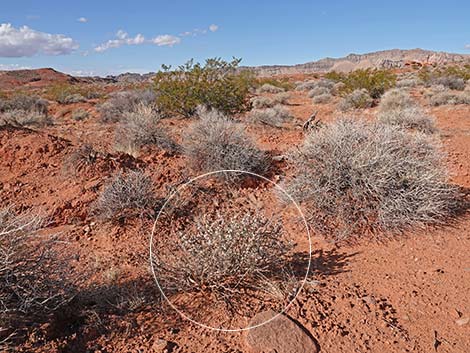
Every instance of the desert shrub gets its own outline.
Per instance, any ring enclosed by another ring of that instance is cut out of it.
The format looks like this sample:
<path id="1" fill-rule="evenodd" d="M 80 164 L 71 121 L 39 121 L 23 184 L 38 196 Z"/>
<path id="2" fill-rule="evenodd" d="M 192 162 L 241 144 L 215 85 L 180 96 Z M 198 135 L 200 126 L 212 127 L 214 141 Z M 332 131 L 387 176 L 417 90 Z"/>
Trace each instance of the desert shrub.
<path id="1" fill-rule="evenodd" d="M 470 95 L 469 91 L 457 92 L 446 89 L 444 90 L 431 92 L 429 96 L 429 101 L 430 105 L 435 106 L 447 105 L 470 104 Z"/>
<path id="2" fill-rule="evenodd" d="M 45 218 L 32 212 L 15 213 L 11 208 L 0 209 L 0 349 L 6 349 L 10 339 L 13 341 L 23 336 L 31 325 L 43 322 L 45 317 L 58 310 L 71 299 L 73 291 L 72 286 L 67 284 L 65 275 L 69 269 L 65 256 L 58 257 L 54 245 L 58 240 L 53 236 L 40 235 L 38 231 L 45 223 Z"/>
<path id="3" fill-rule="evenodd" d="M 346 85 L 342 82 L 336 82 L 333 86 L 330 92 L 332 94 L 335 96 L 340 96 L 345 90 Z"/>
<path id="4" fill-rule="evenodd" d="M 103 92 L 102 88 L 96 85 L 84 85 L 65 83 L 59 83 L 51 86 L 46 90 L 46 97 L 61 104 L 69 104 L 83 102 L 89 99 L 94 99 L 103 97 Z"/>
<path id="5" fill-rule="evenodd" d="M 314 104 L 323 104 L 327 103 L 331 101 L 333 97 L 330 93 L 326 93 L 324 94 L 323 94 L 313 97 L 313 100 L 312 100 Z"/>
<path id="6" fill-rule="evenodd" d="M 72 113 L 72 119 L 76 121 L 81 121 L 87 119 L 89 116 L 90 115 L 88 111 L 85 110 L 80 108 L 81 109 L 74 110 Z"/>
<path id="7" fill-rule="evenodd" d="M 420 85 L 420 80 L 416 78 L 404 78 L 397 81 L 396 86 L 398 88 L 410 88 L 415 87 Z"/>
<path id="8" fill-rule="evenodd" d="M 63 171 L 68 174 L 69 173 L 73 175 L 85 168 L 92 165 L 97 161 L 99 154 L 89 143 L 81 145 L 71 153 L 64 159 L 63 167 Z"/>
<path id="9" fill-rule="evenodd" d="M 285 108 L 280 105 L 276 105 L 271 108 L 261 109 L 255 109 L 251 111 L 248 117 L 252 122 L 259 123 L 275 127 L 282 127 L 284 123 L 292 119 L 292 117 L 288 109 Z"/>
<path id="10" fill-rule="evenodd" d="M 158 201 L 155 196 L 155 190 L 154 185 L 150 177 L 139 171 L 130 171 L 126 174 L 119 173 L 108 181 L 97 201 L 94 208 L 94 212 L 100 220 L 124 222 L 126 219 L 138 216 L 153 215 L 158 204 Z"/>
<path id="11" fill-rule="evenodd" d="M 425 113 L 422 109 L 417 106 L 410 106 L 404 108 L 380 111 L 378 115 L 378 121 L 381 123 L 401 127 L 401 128 L 413 130 L 428 134 L 433 133 L 437 130 L 435 126 L 435 119 Z"/>
<path id="12" fill-rule="evenodd" d="M 338 105 L 338 109 L 342 111 L 347 111 L 353 109 L 359 109 L 368 108 L 372 106 L 374 102 L 372 97 L 371 97 L 366 89 L 358 89 L 347 95 L 340 101 Z"/>
<path id="13" fill-rule="evenodd" d="M 275 104 L 288 104 L 288 100 L 290 99 L 291 95 L 287 92 L 282 92 L 272 96 L 272 98 Z"/>
<path id="14" fill-rule="evenodd" d="M 189 129 L 184 135 L 182 144 L 185 155 L 188 157 L 189 164 L 192 169 L 199 172 L 209 172 L 221 170 L 242 170 L 259 174 L 265 174 L 269 166 L 268 160 L 266 155 L 263 151 L 259 150 L 245 132 L 241 125 L 230 120 L 222 114 L 213 111 L 199 113 L 200 120 L 192 124 Z M 243 175 L 238 176 L 231 173 L 222 174 L 223 179 L 231 181 L 238 181 Z"/>
<path id="15" fill-rule="evenodd" d="M 9 99 L 0 100 L 0 113 L 10 111 L 33 111 L 43 115 L 47 115 L 48 111 L 48 104 L 46 100 L 40 98 L 35 96 L 31 96 L 20 94 L 21 95 L 16 95 Z"/>
<path id="16" fill-rule="evenodd" d="M 271 97 L 267 97 L 261 96 L 253 97 L 250 101 L 252 105 L 253 108 L 258 109 L 268 108 L 281 104 L 287 104 L 290 97 L 290 94 L 286 92 L 282 92 L 274 95 Z"/>
<path id="17" fill-rule="evenodd" d="M 167 132 L 160 124 L 161 117 L 151 106 L 140 104 L 132 111 L 124 113 L 123 117 L 120 121 L 115 134 L 115 145 L 117 150 L 132 154 L 137 153 L 143 146 L 156 146 L 170 152 L 174 152 L 178 149 L 176 143 L 169 137 Z"/>
<path id="18" fill-rule="evenodd" d="M 254 109 L 259 109 L 271 107 L 275 104 L 273 99 L 268 97 L 261 96 L 252 97 L 250 101 Z"/>
<path id="19" fill-rule="evenodd" d="M 346 239 L 351 236 L 398 232 L 414 226 L 442 223 L 455 209 L 457 205 L 455 189 L 448 184 L 448 177 L 442 152 L 434 140 L 423 134 L 411 133 L 393 126 L 382 124 L 369 124 L 363 121 L 347 119 L 341 119 L 324 127 L 308 136 L 302 146 L 293 156 L 295 176 L 287 187 L 288 192 L 304 204 L 309 218 L 313 225 L 324 234 L 337 240 Z"/>
<path id="20" fill-rule="evenodd" d="M 209 292 L 226 299 L 235 294 L 245 293 L 246 289 L 259 290 L 262 282 L 271 277 L 278 276 L 287 265 L 287 254 L 290 249 L 290 244 L 283 239 L 283 232 L 279 223 L 256 214 L 236 214 L 228 218 L 223 216 L 213 217 L 203 216 L 196 220 L 194 229 L 187 230 L 179 233 L 178 240 L 172 243 L 171 256 L 167 257 L 158 254 L 153 257 L 154 268 L 160 284 L 166 293 L 191 292 Z"/>
<path id="21" fill-rule="evenodd" d="M 264 83 L 263 85 L 258 88 L 257 88 L 256 92 L 259 94 L 264 93 L 280 93 L 285 91 L 285 89 L 281 87 L 276 86 L 268 83 Z"/>
<path id="22" fill-rule="evenodd" d="M 256 85 L 259 87 L 264 86 L 262 85 L 266 84 L 280 88 L 281 88 L 285 91 L 288 91 L 294 89 L 295 85 L 286 78 L 277 78 L 267 77 L 264 77 L 256 79 Z"/>
<path id="23" fill-rule="evenodd" d="M 150 90 L 133 90 L 131 91 L 123 91 L 110 94 L 109 99 L 98 108 L 103 122 L 115 122 L 120 120 L 125 113 L 134 111 L 139 104 L 143 104 L 151 106 L 155 104 L 156 96 L 154 92 Z"/>
<path id="24" fill-rule="evenodd" d="M 20 127 L 43 127 L 52 124 L 52 119 L 48 116 L 43 114 L 36 111 L 22 110 L 10 110 L 0 114 L 0 126 L 9 125 Z"/>
<path id="25" fill-rule="evenodd" d="M 438 85 L 442 85 L 448 88 L 453 90 L 457 90 L 461 91 L 465 89 L 465 81 L 461 78 L 453 76 L 442 76 L 436 78 L 432 80 L 432 83 Z"/>
<path id="26" fill-rule="evenodd" d="M 316 87 L 317 87 L 317 81 L 310 80 L 308 81 L 297 82 L 295 90 L 298 91 L 309 91 Z"/>
<path id="27" fill-rule="evenodd" d="M 190 61 L 174 70 L 167 66 L 163 66 L 163 71 L 158 72 L 155 77 L 155 89 L 158 94 L 157 99 L 159 108 L 166 114 L 179 114 L 187 118 L 194 114 L 197 106 L 202 105 L 221 111 L 227 114 L 233 114 L 245 111 L 249 108 L 248 96 L 250 88 L 254 85 L 254 80 L 250 71 L 237 69 L 240 59 L 235 59 L 229 63 L 219 59 L 207 59 L 204 65 Z"/>
<path id="28" fill-rule="evenodd" d="M 356 90 L 364 89 L 368 91 L 371 97 L 375 99 L 379 98 L 385 91 L 395 86 L 396 82 L 396 75 L 389 70 L 376 70 L 368 69 L 364 70 L 360 69 L 347 74 L 332 72 L 325 75 L 326 78 L 336 82 L 340 82 L 344 83 L 344 87 L 342 91 L 343 94 L 351 93 Z"/>
<path id="29" fill-rule="evenodd" d="M 379 109 L 381 112 L 385 112 L 398 109 L 403 109 L 412 107 L 416 105 L 415 101 L 413 100 L 408 91 L 401 89 L 393 89 L 386 92 L 382 97 L 379 105 Z"/>
<path id="30" fill-rule="evenodd" d="M 330 92 L 330 89 L 325 87 L 317 86 L 308 92 L 308 97 L 312 98 L 318 96 L 331 93 Z"/>

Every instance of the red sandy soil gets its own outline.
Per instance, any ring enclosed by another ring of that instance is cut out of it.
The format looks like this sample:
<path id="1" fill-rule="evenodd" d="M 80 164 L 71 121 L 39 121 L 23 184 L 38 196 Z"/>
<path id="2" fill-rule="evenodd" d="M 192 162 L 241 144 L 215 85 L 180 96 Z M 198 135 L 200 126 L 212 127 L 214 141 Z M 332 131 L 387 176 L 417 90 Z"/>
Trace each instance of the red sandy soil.
<path id="1" fill-rule="evenodd" d="M 313 272 L 306 286 L 286 313 L 304 327 L 318 343 L 321 352 L 433 352 L 464 353 L 470 350 L 470 323 L 464 324 L 457 320 L 470 317 L 470 216 L 464 215 L 449 227 L 419 230 L 380 243 L 362 241 L 354 245 L 336 245 L 326 242 L 316 233 L 313 239 Z M 0 201 L 2 205 L 14 204 L 17 209 L 39 208 L 51 217 L 51 228 L 61 231 L 69 242 L 67 247 L 78 259 L 76 270 L 86 276 L 85 284 L 107 285 L 135 282 L 139 291 L 156 293 L 156 287 L 147 269 L 149 223 L 132 222 L 123 226 L 98 223 L 92 213 L 93 204 L 110 174 L 126 168 L 145 168 L 163 193 L 166 185 L 175 185 L 187 176 L 184 157 L 153 150 L 143 152 L 137 159 L 113 152 L 113 125 L 100 122 L 93 102 L 68 106 L 73 109 L 79 107 L 92 111 L 92 117 L 83 121 L 73 121 L 68 113 L 58 114 L 63 107 L 52 104 L 55 125 L 38 130 L 4 128 L 0 130 Z M 85 320 L 74 313 L 65 312 L 51 323 L 40 325 L 16 350 L 25 352 L 160 352 L 159 339 L 169 341 L 168 352 L 248 352 L 242 333 L 222 333 L 205 329 L 182 319 L 155 295 L 155 300 L 134 311 L 101 312 L 90 306 Z M 452 175 L 452 181 L 468 191 L 470 184 L 470 106 L 433 108 Z M 274 155 L 284 155 L 303 138 L 301 123 L 316 109 L 322 122 L 333 120 L 336 113 L 332 104 L 314 106 L 304 92 L 292 92 L 289 109 L 297 119 L 284 129 L 250 125 L 248 131 L 262 148 Z M 67 168 L 67 158 L 84 143 L 90 144 L 100 153 L 96 163 L 74 171 Z M 182 132 L 190 122 L 172 117 L 164 121 L 178 142 Z M 259 198 L 262 192 L 242 187 L 240 198 L 252 193 Z M 288 165 L 280 163 L 280 175 L 287 173 Z M 364 115 L 371 117 L 375 109 L 369 109 Z M 303 233 L 298 241 L 306 246 Z"/>

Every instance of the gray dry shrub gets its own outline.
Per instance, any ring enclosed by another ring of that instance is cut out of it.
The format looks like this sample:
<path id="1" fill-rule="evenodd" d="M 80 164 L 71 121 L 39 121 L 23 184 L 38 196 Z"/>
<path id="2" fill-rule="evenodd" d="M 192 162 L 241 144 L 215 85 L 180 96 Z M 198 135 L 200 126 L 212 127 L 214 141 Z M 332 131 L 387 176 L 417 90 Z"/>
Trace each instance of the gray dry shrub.
<path id="1" fill-rule="evenodd" d="M 183 141 L 182 145 L 184 153 L 188 159 L 190 168 L 197 172 L 201 172 L 205 173 L 214 171 L 225 170 L 242 170 L 259 174 L 264 175 L 269 168 L 269 161 L 265 152 L 261 151 L 254 143 L 246 133 L 244 127 L 240 124 L 232 121 L 227 117 L 220 113 L 214 110 L 206 110 L 200 108 L 198 114 L 200 119 L 192 124 L 183 136 Z M 223 174 L 223 179 L 231 181 L 238 181 L 243 175 L 237 176 L 232 173 Z"/>
<path id="2" fill-rule="evenodd" d="M 135 90 L 131 91 L 113 92 L 107 101 L 102 104 L 98 109 L 101 114 L 101 118 L 103 122 L 116 122 L 120 120 L 125 113 L 134 111 L 138 105 L 143 104 L 153 106 L 156 101 L 156 96 L 154 92 L 150 90 Z"/>
<path id="3" fill-rule="evenodd" d="M 110 179 L 106 184 L 103 191 L 97 200 L 94 209 L 95 213 L 99 219 L 106 221 L 122 222 L 129 218 L 146 215 L 154 214 L 158 201 L 155 195 L 155 187 L 150 177 L 139 171 L 130 171 L 125 174 L 119 173 Z"/>
<path id="4" fill-rule="evenodd" d="M 258 94 L 263 93 L 280 93 L 285 92 L 285 89 L 280 87 L 275 86 L 271 84 L 265 83 L 256 90 L 256 91 Z"/>
<path id="5" fill-rule="evenodd" d="M 374 101 L 366 89 L 357 89 L 352 92 L 344 97 L 338 104 L 338 109 L 342 111 L 347 111 L 355 109 L 362 109 L 372 107 Z"/>
<path id="6" fill-rule="evenodd" d="M 423 133 L 430 134 L 434 133 L 438 130 L 435 125 L 435 119 L 427 114 L 418 106 L 416 106 L 407 108 L 390 110 L 378 113 L 378 121 L 381 123 L 396 126 L 403 128 L 422 132 Z"/>
<path id="7" fill-rule="evenodd" d="M 254 109 L 249 113 L 248 118 L 255 123 L 257 123 L 279 128 L 283 126 L 287 122 L 292 119 L 292 115 L 290 114 L 289 110 L 285 108 L 280 105 L 275 105 L 274 107 L 263 109 Z"/>
<path id="8" fill-rule="evenodd" d="M 287 191 L 305 206 L 307 216 L 315 228 L 325 236 L 337 240 L 341 240 L 370 235 L 379 236 L 429 224 L 440 224 L 450 217 L 459 205 L 456 189 L 450 186 L 443 153 L 435 140 L 424 134 L 408 132 L 393 126 L 382 124 L 369 124 L 363 121 L 342 119 L 326 125 L 308 136 L 300 148 L 292 157 L 295 169 L 294 177 L 287 186 Z"/>
<path id="9" fill-rule="evenodd" d="M 417 105 L 410 95 L 408 91 L 403 89 L 393 89 L 388 91 L 383 95 L 379 104 L 379 112 L 386 112 L 399 109 L 404 109 L 414 107 Z"/>
<path id="10" fill-rule="evenodd" d="M 133 111 L 125 112 L 116 129 L 115 136 L 115 145 L 117 150 L 128 153 L 132 155 L 138 152 L 142 148 L 146 146 L 155 146 L 172 153 L 177 151 L 178 147 L 176 143 L 170 138 L 166 130 L 162 126 L 160 121 L 161 117 L 151 106 L 140 104 Z"/>

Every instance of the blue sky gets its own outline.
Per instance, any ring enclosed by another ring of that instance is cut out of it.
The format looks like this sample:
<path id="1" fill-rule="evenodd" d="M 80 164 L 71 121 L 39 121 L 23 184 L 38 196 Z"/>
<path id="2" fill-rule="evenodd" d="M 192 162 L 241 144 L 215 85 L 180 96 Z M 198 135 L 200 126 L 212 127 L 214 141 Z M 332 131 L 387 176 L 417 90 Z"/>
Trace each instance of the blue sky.
<path id="1" fill-rule="evenodd" d="M 420 48 L 470 54 L 470 18 L 470 1 L 407 1 L 399 0 L 383 2 L 375 0 L 337 1 L 308 1 L 304 0 L 276 1 L 255 0 L 249 1 L 179 1 L 109 1 L 89 0 L 71 1 L 57 0 L 47 1 L 17 0 L 2 2 L 0 16 L 0 69 L 27 67 L 51 67 L 65 72 L 103 75 L 128 71 L 145 72 L 158 70 L 163 63 L 177 65 L 191 58 L 201 61 L 209 57 L 219 56 L 228 59 L 234 56 L 243 58 L 243 65 L 290 64 L 307 62 L 329 56 L 334 57 L 393 48 Z"/>

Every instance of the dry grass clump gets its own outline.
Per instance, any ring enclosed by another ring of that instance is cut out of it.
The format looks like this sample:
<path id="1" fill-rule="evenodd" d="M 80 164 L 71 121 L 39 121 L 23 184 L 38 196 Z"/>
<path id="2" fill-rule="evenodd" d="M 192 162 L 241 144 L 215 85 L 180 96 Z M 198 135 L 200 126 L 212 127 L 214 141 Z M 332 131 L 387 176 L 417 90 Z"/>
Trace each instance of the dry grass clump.
<path id="1" fill-rule="evenodd" d="M 457 90 L 461 91 L 465 89 L 465 87 L 466 83 L 464 79 L 456 76 L 440 76 L 442 77 L 433 78 L 432 83 L 436 85 L 441 85 L 446 87 L 452 90 Z"/>
<path id="2" fill-rule="evenodd" d="M 256 93 L 260 94 L 265 93 L 273 93 L 273 94 L 285 92 L 285 89 L 281 87 L 276 86 L 268 83 L 266 83 L 264 84 L 258 88 L 257 87 Z"/>
<path id="3" fill-rule="evenodd" d="M 150 90 L 143 90 L 141 91 L 135 90 L 133 91 L 125 91 L 112 93 L 107 101 L 100 106 L 98 110 L 101 114 L 101 118 L 103 122 L 114 122 L 118 121 L 123 117 L 125 113 L 134 111 L 139 104 L 150 105 L 154 105 L 156 100 L 156 96 L 154 92 Z"/>
<path id="4" fill-rule="evenodd" d="M 290 94 L 287 92 L 283 92 L 273 95 L 272 97 L 268 97 L 260 96 L 254 97 L 250 100 L 253 107 L 253 108 L 257 109 L 268 108 L 275 106 L 273 105 L 282 104 L 287 104 L 290 97 Z"/>
<path id="5" fill-rule="evenodd" d="M 435 119 L 431 116 L 427 115 L 420 107 L 416 106 L 413 106 L 404 108 L 380 111 L 378 115 L 378 121 L 381 123 L 396 126 L 403 128 L 422 132 L 423 133 L 430 134 L 434 133 L 438 130 L 435 125 Z"/>
<path id="6" fill-rule="evenodd" d="M 38 231 L 46 223 L 43 217 L 32 212 L 16 213 L 10 208 L 2 208 L 0 213 L 0 349 L 6 349 L 10 339 L 13 341 L 26 334 L 29 325 L 41 322 L 45 317 L 58 309 L 70 300 L 72 292 L 72 286 L 66 284 L 65 275 L 68 269 L 65 263 L 65 257 L 59 259 L 53 245 L 57 240 L 52 236 L 39 235 Z"/>
<path id="7" fill-rule="evenodd" d="M 313 98 L 320 95 L 329 94 L 331 90 L 330 88 L 319 86 L 317 86 L 308 92 L 308 97 Z"/>
<path id="8" fill-rule="evenodd" d="M 80 108 L 81 109 L 74 110 L 72 113 L 72 119 L 76 121 L 81 121 L 86 119 L 90 116 L 89 112 L 84 109 Z"/>
<path id="9" fill-rule="evenodd" d="M 439 90 L 434 89 L 429 95 L 429 101 L 430 105 L 435 106 L 447 105 L 470 104 L 470 91 L 457 92 L 446 89 L 442 90 L 443 89 L 437 89 Z M 442 87 L 441 85 L 437 87 Z"/>
<path id="10" fill-rule="evenodd" d="M 48 115 L 48 105 L 46 100 L 33 96 L 19 95 L 7 100 L 0 99 L 0 126 L 7 125 L 34 127 L 41 127 L 46 125 L 50 125 L 52 121 Z"/>
<path id="11" fill-rule="evenodd" d="M 82 103 L 87 101 L 87 99 L 85 97 L 78 93 L 73 93 L 75 94 L 68 94 L 58 99 L 58 103 L 66 105 L 67 104 Z"/>
<path id="12" fill-rule="evenodd" d="M 309 91 L 316 87 L 317 87 L 317 81 L 311 80 L 308 81 L 306 81 L 296 82 L 295 86 L 296 84 L 295 90 L 298 91 Z"/>
<path id="13" fill-rule="evenodd" d="M 166 293 L 193 292 L 202 292 L 215 295 L 227 301 L 235 295 L 245 293 L 246 289 L 257 290 L 262 289 L 262 284 L 269 278 L 279 276 L 286 264 L 286 256 L 290 248 L 290 244 L 283 240 L 283 232 L 281 227 L 278 223 L 257 214 L 237 214 L 228 218 L 223 216 L 211 217 L 203 216 L 196 220 L 194 228 L 180 233 L 178 239 L 172 244 L 171 255 L 167 257 L 157 253 L 152 259 L 159 283 Z"/>
<path id="14" fill-rule="evenodd" d="M 301 148 L 293 156 L 295 168 L 295 176 L 286 189 L 305 206 L 309 218 L 313 225 L 327 237 L 339 240 L 371 234 L 399 232 L 412 227 L 428 224 L 439 224 L 452 215 L 458 205 L 455 188 L 449 185 L 447 173 L 442 152 L 436 142 L 424 134 L 407 132 L 397 127 L 381 124 L 369 124 L 363 121 L 341 119 L 324 127 L 308 136 Z"/>
<path id="15" fill-rule="evenodd" d="M 326 93 L 313 97 L 313 99 L 312 100 L 314 104 L 322 104 L 329 103 L 333 98 L 333 97 L 330 93 Z"/>
<path id="16" fill-rule="evenodd" d="M 356 89 L 351 93 L 347 95 L 340 101 L 338 105 L 338 109 L 342 111 L 346 111 L 354 109 L 362 109 L 372 107 L 374 101 L 372 97 L 371 97 L 366 89 Z"/>
<path id="17" fill-rule="evenodd" d="M 192 169 L 198 172 L 209 172 L 221 170 L 242 170 L 252 172 L 259 174 L 265 174 L 269 167 L 267 155 L 263 151 L 259 150 L 246 133 L 242 125 L 234 122 L 222 114 L 217 112 L 200 110 L 199 113 L 200 120 L 192 124 L 188 130 L 184 135 L 182 144 L 184 152 Z M 225 173 L 222 177 L 227 180 L 236 181 L 243 177 L 243 175 L 236 176 L 232 173 Z"/>
<path id="18" fill-rule="evenodd" d="M 383 95 L 379 104 L 379 110 L 382 112 L 386 112 L 399 109 L 404 109 L 416 106 L 416 102 L 412 98 L 407 90 L 401 89 L 393 89 L 388 91 Z"/>
<path id="19" fill-rule="evenodd" d="M 150 177 L 139 171 L 131 171 L 126 174 L 118 173 L 106 184 L 94 207 L 94 212 L 100 220 L 113 221 L 123 223 L 126 219 L 146 215 L 154 214 L 158 202 L 155 196 L 155 192 L 154 185 Z"/>
<path id="20" fill-rule="evenodd" d="M 397 81 L 396 86 L 398 88 L 412 88 L 418 86 L 423 83 L 417 78 L 404 78 Z"/>
<path id="21" fill-rule="evenodd" d="M 141 148 L 145 146 L 155 146 L 173 153 L 177 151 L 177 145 L 169 136 L 165 129 L 160 124 L 161 117 L 151 106 L 140 104 L 133 111 L 125 112 L 116 129 L 115 136 L 115 149 L 135 156 Z"/>
<path id="22" fill-rule="evenodd" d="M 290 114 L 289 110 L 285 108 L 280 105 L 275 105 L 273 108 L 259 109 L 252 110 L 248 116 L 251 121 L 262 124 L 275 127 L 281 127 L 288 121 L 292 119 L 292 115 Z"/>

